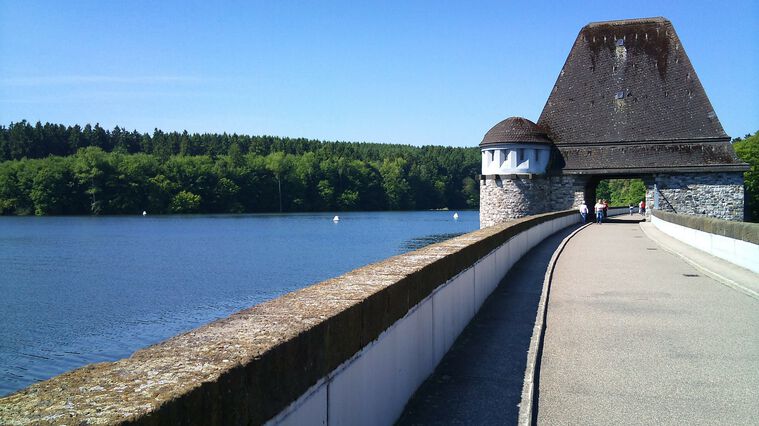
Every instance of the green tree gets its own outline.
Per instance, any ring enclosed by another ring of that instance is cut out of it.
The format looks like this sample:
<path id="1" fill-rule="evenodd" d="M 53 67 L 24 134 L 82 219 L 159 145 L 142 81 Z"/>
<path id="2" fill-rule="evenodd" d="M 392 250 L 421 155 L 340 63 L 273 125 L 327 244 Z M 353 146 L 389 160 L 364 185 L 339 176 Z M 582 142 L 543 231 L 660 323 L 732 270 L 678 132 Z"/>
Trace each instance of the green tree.
<path id="1" fill-rule="evenodd" d="M 645 198 L 646 187 L 643 181 L 639 179 L 604 179 L 598 183 L 596 190 L 596 198 L 607 200 L 610 205 L 614 206 L 635 205 Z"/>
<path id="2" fill-rule="evenodd" d="M 331 183 L 327 180 L 320 180 L 317 185 L 317 189 L 321 200 L 323 210 L 329 210 L 334 208 L 334 189 Z"/>
<path id="3" fill-rule="evenodd" d="M 407 209 L 411 207 L 409 200 L 410 192 L 410 186 L 406 178 L 406 172 L 405 168 L 408 162 L 401 158 L 396 158 L 392 160 L 386 158 L 379 169 L 382 176 L 382 184 L 387 198 L 388 208 L 394 210 Z"/>
<path id="4" fill-rule="evenodd" d="M 479 188 L 477 182 L 471 177 L 466 176 L 462 180 L 462 188 L 461 192 L 464 196 L 466 201 L 466 206 L 469 208 L 477 208 L 479 205 Z"/>
<path id="5" fill-rule="evenodd" d="M 116 213 L 127 213 L 131 214 L 138 213 L 144 210 L 149 210 L 152 214 L 164 210 L 151 205 L 150 194 L 150 179 L 157 175 L 160 165 L 158 159 L 153 156 L 143 154 L 127 155 L 115 152 L 107 156 L 112 172 L 106 180 L 106 185 L 110 194 L 108 205 L 109 212 Z"/>
<path id="6" fill-rule="evenodd" d="M 95 147 L 87 147 L 79 150 L 74 157 L 73 169 L 76 182 L 83 187 L 86 188 L 84 192 L 90 197 L 90 213 L 97 215 L 103 211 L 106 201 L 105 184 L 106 178 L 110 173 L 110 168 L 106 158 L 106 154 L 101 148 Z"/>
<path id="7" fill-rule="evenodd" d="M 169 209 L 170 201 L 178 190 L 179 185 L 169 180 L 164 174 L 159 174 L 148 179 L 147 188 L 147 211 L 155 213 L 166 213 Z"/>
<path id="8" fill-rule="evenodd" d="M 339 196 L 338 204 L 341 210 L 350 210 L 355 209 L 358 205 L 359 195 L 357 191 L 349 190 L 342 191 L 344 192 Z"/>
<path id="9" fill-rule="evenodd" d="M 746 194 L 745 199 L 747 203 L 746 210 L 747 214 L 746 220 L 754 222 L 759 222 L 759 130 L 752 135 L 748 134 L 743 138 L 737 138 L 733 143 L 734 148 L 739 158 L 749 164 L 750 168 L 744 175 L 744 186 Z"/>
<path id="10" fill-rule="evenodd" d="M 197 212 L 234 212 L 301 211 L 337 209 L 370 210 L 448 207 L 452 208 L 477 207 L 478 186 L 472 177 L 478 172 L 480 154 L 477 148 L 423 147 L 369 143 L 327 142 L 298 138 L 178 132 L 164 132 L 158 129 L 144 134 L 117 126 L 110 131 L 96 125 L 68 125 L 20 122 L 0 127 L 0 213 L 5 214 L 115 214 L 147 210 L 153 213 L 171 212 L 173 199 L 182 191 L 200 196 Z"/>
<path id="11" fill-rule="evenodd" d="M 30 194 L 36 170 L 32 170 L 31 161 L 7 161 L 0 164 L 0 213 L 5 214 L 13 214 L 20 215 L 31 214 L 34 209 Z"/>
<path id="12" fill-rule="evenodd" d="M 174 196 L 171 202 L 170 208 L 172 213 L 194 213 L 198 211 L 201 201 L 201 197 L 188 191 L 181 191 Z"/>
<path id="13" fill-rule="evenodd" d="M 68 166 L 66 160 L 60 157 L 51 157 L 41 160 L 36 160 L 40 165 L 33 180 L 33 186 L 29 195 L 34 205 L 34 215 L 60 214 L 68 212 L 69 208 L 68 202 L 72 197 L 71 191 L 72 187 L 70 184 L 73 179 Z"/>
<path id="14" fill-rule="evenodd" d="M 242 151 L 238 143 L 233 143 L 228 150 L 228 154 L 231 164 L 236 167 L 241 167 L 244 163 L 244 159 Z"/>
<path id="15" fill-rule="evenodd" d="M 237 201 L 237 195 L 240 189 L 238 185 L 230 179 L 226 177 L 218 179 L 214 192 L 214 202 L 215 206 L 214 210 L 218 212 L 235 213 L 240 213 L 244 211 L 244 209 L 241 203 Z"/>

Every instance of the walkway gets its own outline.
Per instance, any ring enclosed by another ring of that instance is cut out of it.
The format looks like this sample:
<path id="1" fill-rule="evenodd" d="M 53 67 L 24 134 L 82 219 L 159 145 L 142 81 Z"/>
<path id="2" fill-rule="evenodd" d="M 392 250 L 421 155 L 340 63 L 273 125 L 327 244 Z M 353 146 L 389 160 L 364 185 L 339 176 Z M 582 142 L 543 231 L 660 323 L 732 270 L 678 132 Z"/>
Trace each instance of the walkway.
<path id="1" fill-rule="evenodd" d="M 538 375 L 536 418 L 539 424 L 756 424 L 759 393 L 759 299 L 711 279 L 670 251 L 679 249 L 670 240 L 666 251 L 642 232 L 641 225 L 625 216 L 602 225 L 591 225 L 572 237 L 557 262 L 549 298 L 545 340 Z M 544 275 L 550 256 L 571 228 L 546 240 L 517 263 L 453 346 L 434 373 L 415 394 L 398 423 L 402 425 L 423 424 L 516 424 L 526 357 Z M 710 264 L 709 270 L 736 279 L 740 276 L 720 262 Z"/>
<path id="2" fill-rule="evenodd" d="M 407 406 L 398 424 L 403 425 L 438 424 L 461 424 L 482 425 L 513 424 L 517 421 L 528 349 L 532 334 L 546 268 L 553 253 L 563 238 L 577 228 L 571 227 L 548 238 L 525 255 L 514 266 L 459 337 L 430 378 L 421 386 Z"/>
<path id="3" fill-rule="evenodd" d="M 759 411 L 759 300 L 716 281 L 649 239 L 636 222 L 590 225 L 571 240 L 557 262 L 549 300 L 544 344 L 539 375 L 538 400 L 538 424 L 756 424 Z"/>

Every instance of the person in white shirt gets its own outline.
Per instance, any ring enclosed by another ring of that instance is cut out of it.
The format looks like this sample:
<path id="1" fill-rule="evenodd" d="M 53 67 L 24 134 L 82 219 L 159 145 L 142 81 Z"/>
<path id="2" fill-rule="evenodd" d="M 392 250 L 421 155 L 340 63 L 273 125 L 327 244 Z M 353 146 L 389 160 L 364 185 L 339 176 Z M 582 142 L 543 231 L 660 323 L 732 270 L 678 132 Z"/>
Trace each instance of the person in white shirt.
<path id="1" fill-rule="evenodd" d="M 602 224 L 604 217 L 604 207 L 605 207 L 601 200 L 599 199 L 595 205 L 594 208 L 596 216 L 596 220 L 598 224 Z"/>
<path id="2" fill-rule="evenodd" d="M 589 210 L 585 202 L 583 202 L 579 207 L 579 212 L 582 218 L 582 224 L 586 224 L 587 216 L 589 212 Z"/>

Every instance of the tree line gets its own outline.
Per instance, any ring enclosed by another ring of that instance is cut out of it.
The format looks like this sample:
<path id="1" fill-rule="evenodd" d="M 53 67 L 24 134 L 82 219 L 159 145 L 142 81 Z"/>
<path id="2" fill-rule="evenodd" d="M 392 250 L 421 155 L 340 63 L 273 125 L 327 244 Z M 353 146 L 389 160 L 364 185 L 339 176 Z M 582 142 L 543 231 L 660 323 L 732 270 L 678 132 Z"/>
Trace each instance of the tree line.
<path id="1" fill-rule="evenodd" d="M 309 139 L 210 133 L 166 132 L 156 129 L 151 135 L 116 127 L 112 130 L 103 129 L 99 124 L 78 126 L 23 121 L 0 127 L 0 214 L 134 214 L 146 210 L 152 213 L 217 213 L 297 211 L 450 209 L 479 208 L 479 185 L 474 179 L 480 168 L 480 149 L 348 142 L 327 142 Z M 752 166 L 744 175 L 748 218 L 759 219 L 759 136 L 758 132 L 732 141 L 738 156 Z M 639 180 L 612 180 L 599 182 L 596 195 L 617 204 L 637 203 L 646 190 Z"/>
<path id="2" fill-rule="evenodd" d="M 749 164 L 750 168 L 747 172 L 744 172 L 744 182 L 746 209 L 746 221 L 759 222 L 759 130 L 752 134 L 746 134 L 743 138 L 739 137 L 733 139 L 733 146 L 739 158 Z"/>
<path id="3" fill-rule="evenodd" d="M 610 205 L 617 206 L 626 206 L 631 205 L 638 206 L 639 202 L 645 199 L 646 191 L 645 183 L 640 179 L 604 179 L 599 182 L 596 189 L 596 198 L 607 200 Z"/>
<path id="4" fill-rule="evenodd" d="M 136 214 L 145 210 L 151 213 L 217 213 L 325 211 L 344 210 L 396 210 L 450 208 L 478 208 L 480 188 L 474 179 L 480 168 L 480 156 L 478 148 L 464 148 L 337 142 L 229 134 L 192 134 L 155 130 L 152 135 L 126 131 L 118 127 L 111 131 L 95 126 L 32 125 L 23 121 L 0 129 L 0 214 Z"/>
<path id="5" fill-rule="evenodd" d="M 264 135 L 256 136 L 222 133 L 210 133 L 166 132 L 155 128 L 152 134 L 126 130 L 117 126 L 111 131 L 98 125 L 72 126 L 38 122 L 34 125 L 25 120 L 6 126 L 0 124 L 0 161 L 42 158 L 49 156 L 73 156 L 80 148 L 97 147 L 106 152 L 117 152 L 125 154 L 144 153 L 154 155 L 164 160 L 173 155 L 188 156 L 207 155 L 213 157 L 227 155 L 233 150 L 246 154 L 251 153 L 264 156 L 276 152 L 299 155 L 309 152 L 317 152 L 338 157 L 347 157 L 370 161 L 377 161 L 387 157 L 416 156 L 420 149 L 409 145 L 324 141 L 302 138 L 290 138 Z M 479 160 L 476 148 L 451 148 L 455 150 L 467 150 Z M 424 147 L 420 151 L 426 151 L 434 147 Z"/>

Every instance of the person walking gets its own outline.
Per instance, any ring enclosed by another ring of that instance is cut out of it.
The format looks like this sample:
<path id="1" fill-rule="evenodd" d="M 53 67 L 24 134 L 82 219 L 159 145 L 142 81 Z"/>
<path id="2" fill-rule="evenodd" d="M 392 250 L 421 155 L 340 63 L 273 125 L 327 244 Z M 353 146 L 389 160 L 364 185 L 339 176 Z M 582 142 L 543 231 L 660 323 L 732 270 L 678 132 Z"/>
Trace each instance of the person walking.
<path id="1" fill-rule="evenodd" d="M 633 215 L 633 211 L 634 209 L 633 204 L 629 204 L 629 215 L 631 216 Z"/>
<path id="2" fill-rule="evenodd" d="M 589 212 L 589 210 L 585 202 L 583 200 L 583 202 L 579 207 L 579 212 L 582 218 L 582 224 L 586 224 L 587 216 Z"/>
<path id="3" fill-rule="evenodd" d="M 596 220 L 598 224 L 602 224 L 604 217 L 604 205 L 602 202 L 602 200 L 598 199 L 597 202 L 594 207 L 595 212 L 596 216 Z"/>
<path id="4" fill-rule="evenodd" d="M 639 204 L 639 214 L 644 215 L 645 215 L 645 211 L 646 205 L 645 200 L 642 200 Z"/>

